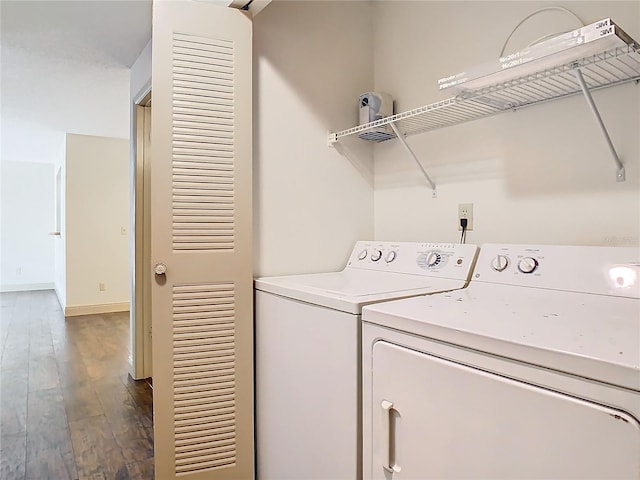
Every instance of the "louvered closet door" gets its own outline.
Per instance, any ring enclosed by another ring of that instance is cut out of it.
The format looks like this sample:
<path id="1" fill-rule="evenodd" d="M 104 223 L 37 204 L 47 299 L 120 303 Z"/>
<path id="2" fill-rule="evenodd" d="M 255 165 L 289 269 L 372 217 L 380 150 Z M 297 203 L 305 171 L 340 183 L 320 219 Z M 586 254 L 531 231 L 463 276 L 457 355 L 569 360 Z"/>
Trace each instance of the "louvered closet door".
<path id="1" fill-rule="evenodd" d="M 152 274 L 153 351 L 156 479 L 253 479 L 253 379 L 251 199 L 251 21 L 238 11 L 201 2 L 161 2 L 154 2 L 153 22 L 152 87 L 153 91 L 151 180 L 152 212 L 152 265 L 166 264 L 166 274 Z"/>

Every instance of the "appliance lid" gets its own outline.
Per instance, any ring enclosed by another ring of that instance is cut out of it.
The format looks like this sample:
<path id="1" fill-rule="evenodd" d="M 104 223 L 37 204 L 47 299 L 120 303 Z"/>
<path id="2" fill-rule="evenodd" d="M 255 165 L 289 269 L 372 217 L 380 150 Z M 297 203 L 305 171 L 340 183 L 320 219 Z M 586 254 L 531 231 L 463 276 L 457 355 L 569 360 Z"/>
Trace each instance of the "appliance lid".
<path id="1" fill-rule="evenodd" d="M 255 289 L 310 303 L 351 313 L 359 314 L 363 305 L 415 295 L 421 295 L 452 290 L 465 287 L 466 281 L 446 278 L 436 278 L 427 276 L 367 270 L 351 269 L 346 269 L 341 272 L 259 278 L 255 280 Z"/>
<path id="2" fill-rule="evenodd" d="M 369 306 L 363 309 L 363 321 L 532 364 L 581 377 L 640 391 L 640 299 L 548 290 L 507 285 L 500 285 L 471 282 L 468 288 L 456 292 L 417 297 Z"/>

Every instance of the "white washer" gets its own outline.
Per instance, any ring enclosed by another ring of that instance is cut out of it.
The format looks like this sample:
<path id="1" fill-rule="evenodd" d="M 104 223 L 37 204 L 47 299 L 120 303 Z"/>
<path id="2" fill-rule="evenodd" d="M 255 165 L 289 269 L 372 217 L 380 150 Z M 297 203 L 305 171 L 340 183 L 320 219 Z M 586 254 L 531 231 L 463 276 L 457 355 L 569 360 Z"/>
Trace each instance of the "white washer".
<path id="1" fill-rule="evenodd" d="M 257 473 L 260 480 L 308 479 L 353 480 L 361 477 L 361 310 L 364 305 L 398 298 L 459 289 L 467 284 L 477 252 L 477 246 L 465 245 L 424 243 L 357 242 L 344 270 L 339 272 L 256 279 L 256 411 Z"/>
<path id="2" fill-rule="evenodd" d="M 640 465 L 640 250 L 631 248 L 483 245 L 470 284 L 465 290 L 374 305 L 363 309 L 363 450 L 365 479 L 447 479 L 452 478 L 639 479 Z"/>

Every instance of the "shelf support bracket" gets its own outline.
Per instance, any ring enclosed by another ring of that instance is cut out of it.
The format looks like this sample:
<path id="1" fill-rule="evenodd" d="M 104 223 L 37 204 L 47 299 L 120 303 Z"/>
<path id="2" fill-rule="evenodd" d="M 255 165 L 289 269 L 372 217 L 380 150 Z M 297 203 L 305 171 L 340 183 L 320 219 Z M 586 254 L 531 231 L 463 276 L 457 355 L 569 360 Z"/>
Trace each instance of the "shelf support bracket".
<path id="1" fill-rule="evenodd" d="M 437 193 L 436 186 L 417 157 L 413 151 L 407 143 L 404 137 L 400 132 L 394 122 L 388 123 L 392 129 L 403 146 L 416 163 L 420 169 L 426 179 L 432 190 L 432 198 L 437 198 Z"/>
<path id="2" fill-rule="evenodd" d="M 575 67 L 573 72 L 581 88 L 585 98 L 602 132 L 604 136 L 612 155 L 617 168 L 617 172 L 616 181 L 621 182 L 626 180 L 624 166 L 620 160 L 613 144 L 606 128 L 593 99 L 590 91 L 586 83 L 579 67 Z"/>

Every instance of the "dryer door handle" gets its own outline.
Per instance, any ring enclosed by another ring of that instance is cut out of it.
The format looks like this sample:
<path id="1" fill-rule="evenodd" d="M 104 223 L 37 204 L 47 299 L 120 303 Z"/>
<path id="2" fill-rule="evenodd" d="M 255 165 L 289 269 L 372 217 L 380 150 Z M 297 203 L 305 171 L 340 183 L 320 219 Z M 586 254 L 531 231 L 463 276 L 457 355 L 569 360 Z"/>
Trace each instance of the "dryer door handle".
<path id="1" fill-rule="evenodd" d="M 388 471 L 393 472 L 394 468 L 391 464 L 391 450 L 393 443 L 391 437 L 392 434 L 391 429 L 391 418 L 393 407 L 393 403 L 386 400 L 381 401 L 382 415 L 382 440 L 381 444 L 382 450 L 382 456 L 383 468 Z"/>

